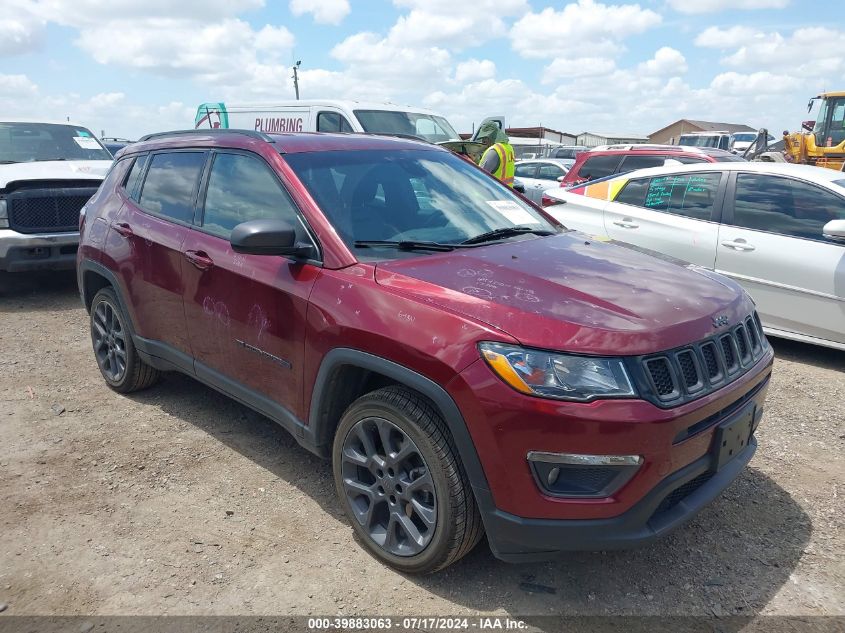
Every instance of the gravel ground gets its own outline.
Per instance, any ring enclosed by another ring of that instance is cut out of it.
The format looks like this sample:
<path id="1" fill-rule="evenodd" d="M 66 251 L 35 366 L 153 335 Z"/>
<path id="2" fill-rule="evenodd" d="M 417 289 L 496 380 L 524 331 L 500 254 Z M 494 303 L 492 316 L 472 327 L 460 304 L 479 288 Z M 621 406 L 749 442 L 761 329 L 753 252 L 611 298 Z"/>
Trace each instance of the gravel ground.
<path id="1" fill-rule="evenodd" d="M 334 495 L 329 465 L 310 455 L 274 423 L 182 375 L 168 375 L 157 387 L 126 398 L 109 390 L 98 375 L 73 274 L 8 277 L 0 291 L 0 599 L 10 614 L 412 614 L 467 615 L 481 613 L 522 616 L 549 614 L 734 615 L 845 615 L 845 541 L 843 495 L 845 439 L 845 353 L 775 340 L 777 359 L 756 457 L 741 477 L 691 524 L 652 547 L 627 552 L 573 554 L 551 564 L 509 565 L 495 560 L 484 543 L 460 563 L 432 577 L 405 577 L 377 563 L 356 544 Z"/>

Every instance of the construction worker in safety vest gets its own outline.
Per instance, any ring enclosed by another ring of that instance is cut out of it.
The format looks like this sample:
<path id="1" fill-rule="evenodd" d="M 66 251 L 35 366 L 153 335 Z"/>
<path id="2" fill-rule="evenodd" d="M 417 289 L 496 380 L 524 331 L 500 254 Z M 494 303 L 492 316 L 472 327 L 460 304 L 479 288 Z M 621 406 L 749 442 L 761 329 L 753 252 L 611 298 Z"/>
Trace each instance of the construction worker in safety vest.
<path id="1" fill-rule="evenodd" d="M 515 160 L 513 147 L 509 143 L 509 137 L 493 122 L 486 122 L 479 130 L 477 139 L 487 147 L 479 162 L 480 167 L 494 176 L 510 187 L 514 185 Z"/>

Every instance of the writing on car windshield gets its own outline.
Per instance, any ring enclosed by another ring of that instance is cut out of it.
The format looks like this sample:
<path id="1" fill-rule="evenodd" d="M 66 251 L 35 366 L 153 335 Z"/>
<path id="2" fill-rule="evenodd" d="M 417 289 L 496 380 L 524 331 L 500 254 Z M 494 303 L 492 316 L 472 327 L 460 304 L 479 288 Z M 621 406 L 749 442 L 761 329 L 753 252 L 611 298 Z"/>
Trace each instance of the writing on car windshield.
<path id="1" fill-rule="evenodd" d="M 525 227 L 532 230 L 494 234 L 501 237 L 517 239 L 537 237 L 537 231 L 555 232 L 556 228 L 531 206 L 520 199 L 507 188 L 450 152 L 423 149 L 419 150 L 366 150 L 289 154 L 285 158 L 350 248 L 356 248 L 356 242 L 420 242 L 455 245 L 498 229 Z M 397 256 L 395 252 L 384 257 Z"/>

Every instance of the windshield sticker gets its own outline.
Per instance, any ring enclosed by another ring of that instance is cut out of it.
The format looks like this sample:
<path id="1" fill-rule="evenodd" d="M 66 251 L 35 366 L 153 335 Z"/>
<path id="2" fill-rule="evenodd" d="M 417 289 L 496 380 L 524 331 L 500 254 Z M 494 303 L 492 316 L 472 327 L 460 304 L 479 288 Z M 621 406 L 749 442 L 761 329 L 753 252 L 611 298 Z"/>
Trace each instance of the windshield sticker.
<path id="1" fill-rule="evenodd" d="M 101 148 L 98 142 L 95 138 L 89 137 L 83 137 L 77 136 L 72 138 L 80 148 L 91 150 L 100 150 Z"/>
<path id="2" fill-rule="evenodd" d="M 76 130 L 76 135 L 79 137 L 90 137 L 92 136 L 88 131 L 82 130 Z"/>
<path id="3" fill-rule="evenodd" d="M 486 201 L 487 204 L 498 212 L 515 225 L 534 224 L 539 224 L 538 220 L 534 217 L 525 209 L 515 202 L 511 201 L 495 201 Z"/>

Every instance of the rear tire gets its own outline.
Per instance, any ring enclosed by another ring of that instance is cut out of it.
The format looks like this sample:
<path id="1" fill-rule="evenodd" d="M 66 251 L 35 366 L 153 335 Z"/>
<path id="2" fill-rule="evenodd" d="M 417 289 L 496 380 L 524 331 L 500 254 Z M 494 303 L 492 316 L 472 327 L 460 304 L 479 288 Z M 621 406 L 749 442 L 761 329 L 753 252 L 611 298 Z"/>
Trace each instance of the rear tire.
<path id="1" fill-rule="evenodd" d="M 369 551 L 382 561 L 402 572 L 422 574 L 435 572 L 457 561 L 475 547 L 483 535 L 483 526 L 469 482 L 446 424 L 433 405 L 418 393 L 400 385 L 380 389 L 360 397 L 344 413 L 335 436 L 333 446 L 333 468 L 337 493 L 353 529 Z"/>
<path id="2" fill-rule="evenodd" d="M 157 382 L 160 376 L 160 372 L 143 361 L 138 354 L 133 342 L 130 330 L 127 326 L 128 320 L 121 309 L 120 304 L 113 289 L 109 287 L 100 290 L 93 299 L 90 311 L 90 328 L 95 357 L 102 376 L 110 388 L 121 393 L 128 393 L 145 389 Z"/>

